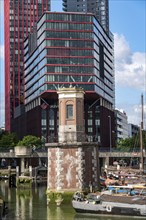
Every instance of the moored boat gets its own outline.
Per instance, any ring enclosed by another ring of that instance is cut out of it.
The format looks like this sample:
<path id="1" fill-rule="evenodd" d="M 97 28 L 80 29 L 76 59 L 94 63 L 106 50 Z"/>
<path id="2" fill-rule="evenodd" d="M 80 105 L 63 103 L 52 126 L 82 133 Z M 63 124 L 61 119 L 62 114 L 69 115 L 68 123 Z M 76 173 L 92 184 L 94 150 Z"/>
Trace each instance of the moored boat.
<path id="1" fill-rule="evenodd" d="M 146 195 L 144 194 L 135 194 L 135 189 L 131 186 L 112 186 L 112 188 L 107 190 L 100 193 L 90 193 L 85 197 L 82 193 L 78 192 L 74 194 L 72 201 L 72 205 L 74 209 L 75 209 L 77 213 L 100 214 L 111 215 L 118 215 L 133 216 L 137 216 L 146 217 Z"/>

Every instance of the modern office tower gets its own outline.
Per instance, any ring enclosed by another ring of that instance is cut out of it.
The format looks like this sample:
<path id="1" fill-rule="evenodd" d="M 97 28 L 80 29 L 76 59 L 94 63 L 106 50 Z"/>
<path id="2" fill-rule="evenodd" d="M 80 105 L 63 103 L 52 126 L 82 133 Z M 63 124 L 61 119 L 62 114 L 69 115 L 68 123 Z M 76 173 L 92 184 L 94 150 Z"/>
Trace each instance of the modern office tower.
<path id="1" fill-rule="evenodd" d="M 36 22 L 43 13 L 45 11 L 50 10 L 50 0 L 4 0 L 4 22 L 5 34 L 5 126 L 7 131 L 11 131 L 13 126 L 13 120 L 15 117 L 15 108 L 22 105 L 24 101 L 24 89 L 23 85 L 24 77 L 24 40 L 30 31 L 31 32 Z"/>
<path id="2" fill-rule="evenodd" d="M 58 112 L 58 97 L 57 93 L 58 89 L 63 87 L 67 88 L 71 87 L 78 87 L 83 89 L 85 93 L 84 98 L 84 120 L 86 141 L 91 142 L 98 142 L 101 147 L 106 148 L 110 147 L 108 142 L 113 141 L 111 132 L 114 130 L 114 124 L 109 122 L 109 116 L 113 122 L 114 114 L 113 110 L 115 97 L 114 86 L 114 68 L 113 45 L 113 38 L 112 34 L 106 33 L 93 14 L 89 13 L 82 13 L 68 12 L 64 13 L 50 12 L 45 12 L 37 23 L 36 29 L 25 39 L 24 46 L 24 59 L 25 105 L 27 132 L 39 135 L 47 142 L 58 142 L 58 121 L 59 117 Z M 17 125 L 23 121 L 21 117 L 17 117 Z"/>
<path id="3" fill-rule="evenodd" d="M 81 12 L 85 13 L 89 12 L 94 14 L 97 18 L 100 23 L 104 29 L 105 30 L 108 32 L 109 32 L 109 1 L 107 0 L 62 0 L 63 2 L 63 11 L 72 12 Z"/>

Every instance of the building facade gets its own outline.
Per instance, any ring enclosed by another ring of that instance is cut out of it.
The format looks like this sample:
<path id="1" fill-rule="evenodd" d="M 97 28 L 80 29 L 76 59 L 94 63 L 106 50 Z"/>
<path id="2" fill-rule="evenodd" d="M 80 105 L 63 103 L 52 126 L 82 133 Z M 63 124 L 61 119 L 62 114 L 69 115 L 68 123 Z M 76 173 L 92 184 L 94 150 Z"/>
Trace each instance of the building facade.
<path id="1" fill-rule="evenodd" d="M 39 136 L 46 142 L 53 142 L 58 140 L 58 124 L 59 126 L 58 99 L 57 90 L 61 87 L 70 87 L 71 85 L 80 87 L 85 91 L 84 106 L 84 113 L 85 135 L 88 142 L 96 141 L 100 147 L 107 148 L 114 142 L 111 133 L 114 129 L 115 88 L 114 65 L 114 45 L 112 33 L 106 29 L 98 16 L 100 13 L 96 13 L 92 11 L 95 1 L 90 5 L 91 1 L 85 1 L 88 6 L 86 11 L 64 12 L 60 13 L 54 12 L 47 12 L 50 8 L 50 1 L 46 0 L 32 1 L 27 0 L 21 1 L 16 1 L 8 0 L 9 4 L 5 4 L 5 54 L 6 58 L 5 67 L 5 85 L 6 115 L 6 129 L 17 133 L 20 138 L 28 134 Z M 103 9 L 102 15 L 106 15 L 106 27 L 109 22 L 108 13 L 108 1 L 96 1 L 99 11 Z M 110 118 L 112 123 L 108 123 Z"/>
<path id="2" fill-rule="evenodd" d="M 123 139 L 128 138 L 128 122 L 126 113 L 124 111 L 116 109 L 115 112 L 116 129 L 116 138 L 117 142 L 118 142 Z"/>
<path id="3" fill-rule="evenodd" d="M 25 67 L 24 71 L 25 75 L 24 79 L 25 83 L 25 110 L 27 115 L 27 125 L 30 124 L 27 128 L 27 132 L 31 133 L 35 131 L 47 142 L 53 142 L 58 140 L 58 122 L 59 118 L 58 113 L 58 101 L 57 90 L 62 87 L 66 87 L 75 86 L 80 87 L 85 91 L 84 108 L 85 132 L 87 141 L 96 141 L 103 147 L 108 147 L 110 139 L 109 122 L 109 116 L 114 120 L 114 102 L 115 98 L 114 83 L 114 69 L 113 46 L 113 36 L 106 33 L 93 14 L 68 12 L 64 13 L 46 12 L 40 19 L 37 24 L 36 32 L 32 32 L 25 40 L 24 45 L 25 63 Z M 114 130 L 114 123 L 112 123 L 112 130 Z"/>
<path id="4" fill-rule="evenodd" d="M 15 108 L 23 104 L 24 102 L 24 87 L 23 83 L 24 79 L 24 40 L 30 31 L 31 32 L 34 27 L 36 22 L 43 13 L 45 11 L 50 11 L 50 0 L 37 0 L 33 1 L 27 0 L 5 0 L 4 3 L 4 10 L 5 44 L 5 117 L 5 127 L 7 131 L 12 131 L 12 126 L 13 120 L 15 117 Z"/>
<path id="5" fill-rule="evenodd" d="M 109 1 L 107 0 L 73 0 L 75 1 L 69 0 L 62 0 L 63 2 L 63 11 L 72 12 L 76 12 L 93 13 L 96 17 L 98 21 L 102 26 L 106 32 L 109 32 Z"/>
<path id="6" fill-rule="evenodd" d="M 140 131 L 140 126 L 129 123 L 128 124 L 128 137 L 132 138 L 133 136 L 137 135 Z"/>

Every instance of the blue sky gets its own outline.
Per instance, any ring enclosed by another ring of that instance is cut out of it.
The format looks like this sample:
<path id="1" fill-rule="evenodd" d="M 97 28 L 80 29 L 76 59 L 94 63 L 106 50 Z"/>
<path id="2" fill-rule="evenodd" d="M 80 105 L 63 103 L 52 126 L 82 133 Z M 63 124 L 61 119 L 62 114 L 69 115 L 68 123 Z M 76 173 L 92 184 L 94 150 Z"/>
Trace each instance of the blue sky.
<path id="1" fill-rule="evenodd" d="M 146 0 L 109 0 L 110 18 L 110 30 L 114 33 L 115 39 L 115 73 L 116 103 L 116 107 L 120 110 L 124 110 L 128 117 L 128 122 L 139 125 L 141 120 L 140 105 L 141 94 L 144 93 L 144 103 L 146 103 L 146 43 Z M 4 55 L 3 50 L 4 46 L 3 21 L 3 0 L 0 0 L 0 128 L 3 124 L 4 120 Z M 52 0 L 52 11 L 61 11 L 61 0 Z"/>

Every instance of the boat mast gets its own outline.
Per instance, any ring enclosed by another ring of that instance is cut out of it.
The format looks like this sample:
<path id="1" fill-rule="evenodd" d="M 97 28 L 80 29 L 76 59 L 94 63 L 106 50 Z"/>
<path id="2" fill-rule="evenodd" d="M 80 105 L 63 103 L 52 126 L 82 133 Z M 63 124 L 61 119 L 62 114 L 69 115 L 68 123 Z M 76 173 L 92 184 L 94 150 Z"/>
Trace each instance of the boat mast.
<path id="1" fill-rule="evenodd" d="M 140 133 L 140 147 L 141 157 L 140 166 L 142 173 L 144 169 L 144 159 L 143 155 L 144 157 L 143 152 L 144 154 L 143 149 L 143 126 L 144 128 L 143 123 L 143 113 L 144 115 L 143 110 L 143 93 L 141 96 L 141 109 L 142 107 L 141 111 L 142 109 L 141 114 L 141 118 Z"/>

